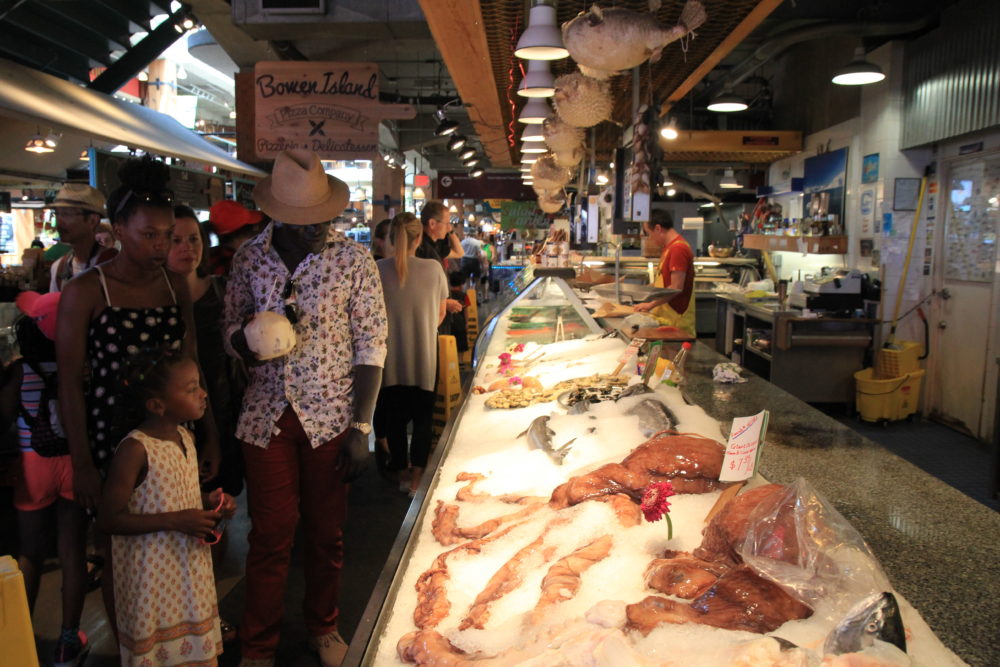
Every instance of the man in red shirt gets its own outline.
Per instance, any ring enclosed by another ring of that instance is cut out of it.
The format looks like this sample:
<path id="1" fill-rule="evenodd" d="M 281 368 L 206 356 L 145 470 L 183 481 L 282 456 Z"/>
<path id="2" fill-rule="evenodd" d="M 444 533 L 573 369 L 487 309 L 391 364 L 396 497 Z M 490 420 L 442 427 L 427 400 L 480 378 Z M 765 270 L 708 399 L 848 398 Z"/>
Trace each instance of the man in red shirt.
<path id="1" fill-rule="evenodd" d="M 635 312 L 644 312 L 653 311 L 652 314 L 667 324 L 685 330 L 694 337 L 695 333 L 695 311 L 693 297 L 694 276 L 693 253 L 691 248 L 681 235 L 675 230 L 673 220 L 667 211 L 660 209 L 651 211 L 651 221 L 643 223 L 643 232 L 653 245 L 661 247 L 660 276 L 662 281 L 661 286 L 680 290 L 679 293 L 660 299 L 635 305 Z"/>

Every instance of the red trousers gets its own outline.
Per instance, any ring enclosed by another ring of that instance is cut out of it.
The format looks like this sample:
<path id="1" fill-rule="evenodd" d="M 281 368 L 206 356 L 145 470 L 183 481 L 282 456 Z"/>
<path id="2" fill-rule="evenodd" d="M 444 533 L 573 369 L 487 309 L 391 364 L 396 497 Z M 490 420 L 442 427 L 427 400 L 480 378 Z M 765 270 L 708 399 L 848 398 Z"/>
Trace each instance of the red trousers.
<path id="1" fill-rule="evenodd" d="M 343 563 L 343 527 L 346 515 L 347 487 L 343 480 L 344 470 L 336 468 L 345 433 L 313 449 L 293 409 L 288 406 L 276 424 L 281 431 L 272 437 L 266 449 L 243 443 L 251 527 L 246 568 L 246 607 L 240 631 L 243 658 L 267 658 L 273 656 L 279 643 L 286 585 L 293 541 L 299 518 L 303 520 L 305 593 L 303 613 L 309 636 L 321 636 L 335 629 L 338 615 L 337 598 L 339 578 Z"/>

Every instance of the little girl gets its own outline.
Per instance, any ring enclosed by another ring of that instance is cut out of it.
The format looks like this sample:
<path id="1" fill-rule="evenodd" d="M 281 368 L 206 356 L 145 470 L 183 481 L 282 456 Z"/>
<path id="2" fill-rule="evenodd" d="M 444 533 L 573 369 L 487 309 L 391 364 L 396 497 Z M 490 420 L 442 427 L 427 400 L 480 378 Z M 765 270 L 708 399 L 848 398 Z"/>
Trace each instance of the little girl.
<path id="1" fill-rule="evenodd" d="M 127 392 L 145 412 L 145 421 L 122 440 L 115 453 L 101 499 L 98 525 L 112 536 L 112 563 L 122 666 L 216 665 L 222 646 L 209 543 L 221 520 L 233 516 L 235 501 L 219 489 L 204 495 L 200 492 L 198 462 L 192 434 L 180 424 L 199 419 L 205 411 L 207 394 L 200 384 L 199 368 L 193 360 L 170 352 L 136 359 L 127 381 Z"/>

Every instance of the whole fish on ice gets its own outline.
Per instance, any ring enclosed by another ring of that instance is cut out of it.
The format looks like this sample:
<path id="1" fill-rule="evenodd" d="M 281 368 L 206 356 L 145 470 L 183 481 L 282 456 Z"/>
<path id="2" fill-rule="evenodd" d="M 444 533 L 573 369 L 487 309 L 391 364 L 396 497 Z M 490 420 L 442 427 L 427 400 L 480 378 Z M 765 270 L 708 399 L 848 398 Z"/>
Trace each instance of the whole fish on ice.
<path id="1" fill-rule="evenodd" d="M 630 69 L 647 61 L 656 62 L 666 45 L 683 37 L 700 27 L 706 20 L 705 7 L 697 0 L 689 0 L 683 8 L 678 24 L 669 28 L 662 28 L 652 13 L 642 13 L 620 7 L 602 8 L 595 4 L 588 10 L 562 25 L 563 44 L 585 75 L 597 78 L 605 78 L 619 72 Z"/>
<path id="2" fill-rule="evenodd" d="M 640 429 L 644 436 L 649 438 L 658 433 L 676 428 L 677 420 L 671 411 L 659 400 L 648 398 L 639 402 L 627 411 L 626 414 L 638 416 Z"/>
<path id="3" fill-rule="evenodd" d="M 526 435 L 529 443 L 532 447 L 543 451 L 551 457 L 557 464 L 561 465 L 565 457 L 569 452 L 576 437 L 557 448 L 553 446 L 552 438 L 557 434 L 548 426 L 549 416 L 540 416 L 533 420 L 527 430 L 518 435 L 519 438 Z"/>
<path id="4" fill-rule="evenodd" d="M 896 646 L 905 653 L 906 649 L 905 631 L 897 601 L 891 592 L 872 594 L 857 604 L 827 637 L 824 644 L 824 653 L 837 655 L 858 652 L 873 645 L 876 638 Z"/>

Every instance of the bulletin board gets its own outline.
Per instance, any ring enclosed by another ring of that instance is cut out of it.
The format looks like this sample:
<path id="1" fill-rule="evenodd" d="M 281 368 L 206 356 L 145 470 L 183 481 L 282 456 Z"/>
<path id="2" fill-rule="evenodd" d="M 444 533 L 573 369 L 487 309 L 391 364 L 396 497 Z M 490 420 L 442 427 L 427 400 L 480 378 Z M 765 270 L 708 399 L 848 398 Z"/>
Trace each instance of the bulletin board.
<path id="1" fill-rule="evenodd" d="M 951 176 L 949 187 L 948 213 L 945 230 L 944 274 L 946 279 L 980 282 L 993 282 L 997 254 L 998 230 L 1000 226 L 1000 207 L 996 204 L 1000 196 L 1000 159 L 987 162 L 978 162 L 956 168 Z"/>

